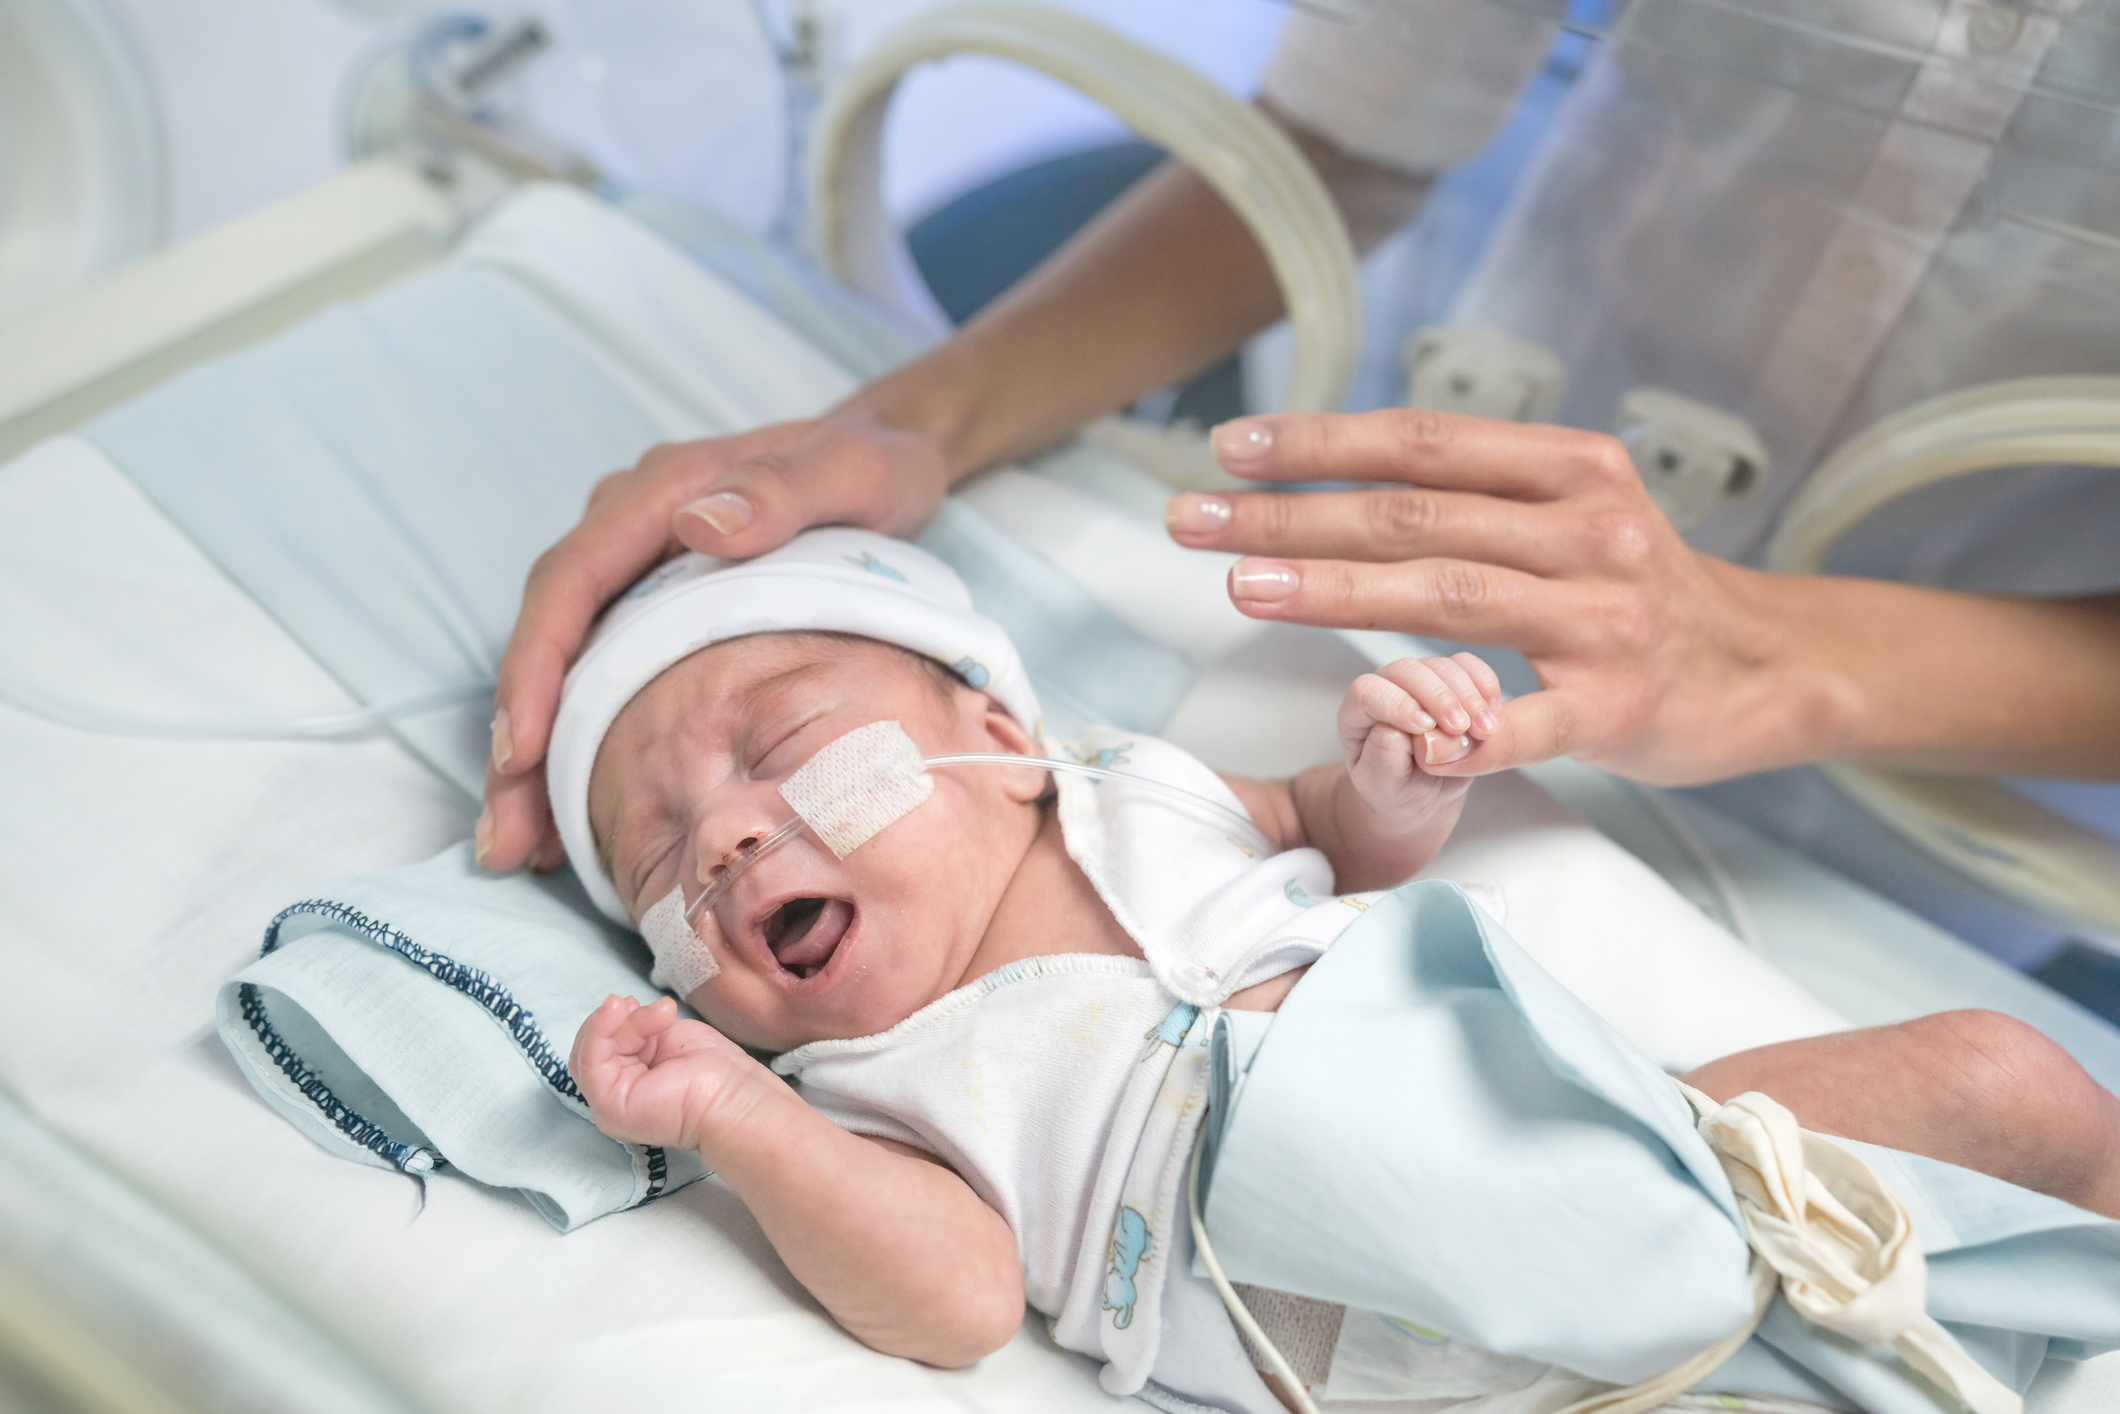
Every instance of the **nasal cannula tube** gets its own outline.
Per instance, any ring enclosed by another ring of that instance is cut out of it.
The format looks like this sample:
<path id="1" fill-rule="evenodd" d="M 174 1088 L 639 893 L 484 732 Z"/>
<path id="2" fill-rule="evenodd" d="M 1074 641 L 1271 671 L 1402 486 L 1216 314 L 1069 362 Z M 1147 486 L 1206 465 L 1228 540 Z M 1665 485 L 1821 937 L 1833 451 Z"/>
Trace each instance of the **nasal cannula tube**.
<path id="1" fill-rule="evenodd" d="M 1158 779 L 1074 761 L 1007 753 L 954 753 L 922 758 L 924 768 L 959 765 L 1029 766 L 1101 779 L 1121 780 L 1148 786 L 1214 812 L 1247 836 L 1259 838 L 1259 828 L 1249 815 L 1196 792 Z M 686 922 L 696 930 L 699 914 L 712 908 L 742 874 L 761 857 L 800 833 L 807 824 L 798 814 L 726 857 L 720 870 L 686 910 Z"/>

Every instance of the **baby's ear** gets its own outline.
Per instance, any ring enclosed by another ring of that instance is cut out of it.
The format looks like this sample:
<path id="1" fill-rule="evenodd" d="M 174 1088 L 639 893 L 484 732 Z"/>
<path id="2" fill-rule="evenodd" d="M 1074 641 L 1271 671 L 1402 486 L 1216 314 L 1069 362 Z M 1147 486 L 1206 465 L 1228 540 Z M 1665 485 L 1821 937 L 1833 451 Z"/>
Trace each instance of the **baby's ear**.
<path id="1" fill-rule="evenodd" d="M 995 751 L 1018 755 L 1041 756 L 1032 734 L 991 697 L 985 699 L 984 730 Z M 1026 768 L 1020 772 L 1010 767 L 1005 773 L 1005 788 L 1012 799 L 1024 802 L 1036 800 L 1046 792 L 1048 779 L 1046 771 Z"/>
<path id="2" fill-rule="evenodd" d="M 984 701 L 983 727 L 988 737 L 994 744 L 994 750 L 1019 754 L 1038 755 L 1035 742 L 1030 733 L 994 699 L 981 694 Z"/>

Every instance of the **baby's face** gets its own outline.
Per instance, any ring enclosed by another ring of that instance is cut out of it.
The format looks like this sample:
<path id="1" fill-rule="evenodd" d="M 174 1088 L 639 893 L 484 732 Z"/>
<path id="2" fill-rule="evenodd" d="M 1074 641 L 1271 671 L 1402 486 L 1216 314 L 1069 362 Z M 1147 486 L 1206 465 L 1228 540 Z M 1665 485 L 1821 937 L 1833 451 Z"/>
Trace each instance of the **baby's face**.
<path id="1" fill-rule="evenodd" d="M 776 1053 L 813 1040 L 876 1034 L 958 986 L 1038 825 L 1043 773 L 1009 767 L 936 770 L 932 797 L 841 861 L 807 829 L 756 861 L 696 924 L 722 970 L 685 999 L 710 1022 L 738 1042 Z M 588 792 L 590 820 L 615 886 L 635 919 L 680 884 L 689 906 L 725 857 L 793 816 L 776 788 L 826 744 L 872 721 L 897 720 L 925 756 L 954 751 L 1031 751 L 1030 737 L 984 694 L 939 675 L 909 653 L 873 641 L 822 635 L 767 634 L 725 642 L 693 654 L 656 678 L 624 707 L 599 748 Z"/>

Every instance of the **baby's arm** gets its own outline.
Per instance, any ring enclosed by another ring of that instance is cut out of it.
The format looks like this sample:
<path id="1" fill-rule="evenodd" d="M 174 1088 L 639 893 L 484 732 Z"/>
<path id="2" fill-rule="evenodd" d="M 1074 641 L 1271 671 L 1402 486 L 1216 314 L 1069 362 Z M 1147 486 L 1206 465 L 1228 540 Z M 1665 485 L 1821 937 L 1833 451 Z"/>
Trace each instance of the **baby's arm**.
<path id="1" fill-rule="evenodd" d="M 1501 687 L 1491 668 L 1471 653 L 1446 658 L 1402 659 L 1357 679 L 1342 702 L 1338 721 L 1345 763 L 1314 767 L 1289 780 L 1264 782 L 1232 777 L 1226 780 L 1278 850 L 1312 846 L 1327 855 L 1339 888 L 1351 891 L 1396 886 L 1426 865 L 1455 826 L 1470 779 L 1429 775 L 1421 766 L 1459 761 L 1496 729 Z"/>
<path id="2" fill-rule="evenodd" d="M 623 1141 L 692 1148 L 744 1201 L 792 1273 L 846 1329 L 874 1349 L 943 1366 L 967 1365 L 1005 1344 L 1021 1325 L 1025 1296 L 1015 1240 L 1006 1222 L 951 1169 L 902 1144 L 852 1135 L 809 1107 L 793 1089 L 708 1025 L 678 1018 L 668 997 L 644 1008 L 630 998 L 610 997 L 583 1023 L 569 1065 L 600 1130 Z"/>

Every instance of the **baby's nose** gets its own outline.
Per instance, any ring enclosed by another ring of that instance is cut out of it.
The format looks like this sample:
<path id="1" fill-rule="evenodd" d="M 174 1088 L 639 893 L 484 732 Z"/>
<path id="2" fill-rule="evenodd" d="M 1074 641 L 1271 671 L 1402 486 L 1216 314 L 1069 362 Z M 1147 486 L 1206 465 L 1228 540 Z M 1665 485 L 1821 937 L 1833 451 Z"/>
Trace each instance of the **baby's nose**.
<path id="1" fill-rule="evenodd" d="M 736 864 L 772 833 L 774 822 L 760 813 L 744 811 L 732 818 L 704 822 L 695 838 L 696 857 L 699 862 L 698 884 L 705 886 Z"/>

